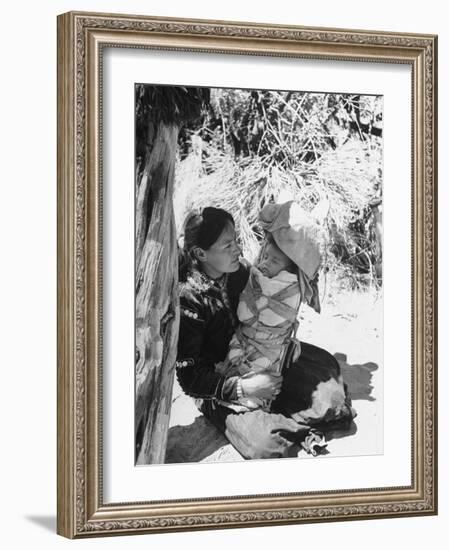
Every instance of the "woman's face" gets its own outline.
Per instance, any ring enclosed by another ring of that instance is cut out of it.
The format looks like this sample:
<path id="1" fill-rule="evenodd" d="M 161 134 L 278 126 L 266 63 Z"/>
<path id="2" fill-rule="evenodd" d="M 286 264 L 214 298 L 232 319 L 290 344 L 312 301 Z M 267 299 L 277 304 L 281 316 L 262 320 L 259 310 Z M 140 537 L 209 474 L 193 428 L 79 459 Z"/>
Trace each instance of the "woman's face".
<path id="1" fill-rule="evenodd" d="M 210 277 L 217 278 L 226 273 L 231 273 L 239 270 L 239 258 L 241 255 L 241 250 L 236 240 L 236 234 L 234 226 L 230 221 L 228 223 L 216 241 L 208 250 L 198 249 L 198 257 L 204 270 Z"/>

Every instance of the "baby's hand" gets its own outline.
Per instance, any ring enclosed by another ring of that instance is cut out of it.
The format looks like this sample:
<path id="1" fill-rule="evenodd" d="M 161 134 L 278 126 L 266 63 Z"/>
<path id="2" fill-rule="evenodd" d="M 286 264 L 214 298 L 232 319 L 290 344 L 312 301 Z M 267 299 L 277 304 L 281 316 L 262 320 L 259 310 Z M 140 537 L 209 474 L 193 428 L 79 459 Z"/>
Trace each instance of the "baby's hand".
<path id="1" fill-rule="evenodd" d="M 215 372 L 216 372 L 221 375 L 227 375 L 230 367 L 232 366 L 228 359 L 225 359 L 224 361 L 216 363 L 215 366 Z"/>
<path id="2" fill-rule="evenodd" d="M 249 364 L 244 361 L 242 361 L 238 366 L 238 371 L 240 375 L 243 375 L 249 373 L 251 370 L 251 366 L 250 368 Z"/>
<path id="3" fill-rule="evenodd" d="M 241 378 L 241 384 L 244 396 L 249 397 L 257 397 L 263 399 L 268 399 L 270 400 L 275 399 L 280 392 L 282 383 L 282 376 L 278 375 L 263 373 L 249 373 Z"/>
<path id="4" fill-rule="evenodd" d="M 215 364 L 215 372 L 223 376 L 237 376 L 243 374 L 240 372 L 241 366 L 241 361 L 238 357 L 231 359 L 227 358 L 223 361 Z"/>

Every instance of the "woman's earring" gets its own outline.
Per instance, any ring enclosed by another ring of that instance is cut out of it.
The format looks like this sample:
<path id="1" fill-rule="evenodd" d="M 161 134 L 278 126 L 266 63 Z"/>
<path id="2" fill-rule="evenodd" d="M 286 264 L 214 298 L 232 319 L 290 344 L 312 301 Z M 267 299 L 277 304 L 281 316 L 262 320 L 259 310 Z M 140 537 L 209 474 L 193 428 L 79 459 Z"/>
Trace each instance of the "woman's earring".
<path id="1" fill-rule="evenodd" d="M 206 258 L 204 257 L 202 258 L 201 256 L 205 256 L 204 250 L 199 247 L 195 247 L 192 251 L 193 254 L 196 262 L 198 265 L 198 263 L 206 260 Z"/>
<path id="2" fill-rule="evenodd" d="M 197 266 L 198 264 L 198 260 L 195 253 L 194 249 L 190 249 L 192 250 L 189 250 L 189 256 L 190 264 L 193 266 Z"/>

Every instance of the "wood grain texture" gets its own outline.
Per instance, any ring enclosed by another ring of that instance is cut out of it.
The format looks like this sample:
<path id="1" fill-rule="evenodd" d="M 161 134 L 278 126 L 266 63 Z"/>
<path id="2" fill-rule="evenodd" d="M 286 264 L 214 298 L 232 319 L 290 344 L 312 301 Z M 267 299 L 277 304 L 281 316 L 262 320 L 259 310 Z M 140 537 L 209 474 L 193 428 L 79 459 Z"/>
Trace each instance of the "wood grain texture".
<path id="1" fill-rule="evenodd" d="M 74 386 L 74 374 L 76 337 L 74 333 L 75 300 L 76 288 L 74 277 L 75 252 L 74 248 L 75 224 L 74 193 L 75 179 L 74 155 L 75 143 L 72 138 L 74 127 L 75 98 L 73 81 L 74 51 L 72 46 L 74 33 L 73 19 L 66 15 L 58 18 L 58 71 L 57 80 L 58 86 L 57 167 L 58 171 L 57 192 L 57 260 L 58 264 L 57 277 L 57 355 L 58 359 L 57 378 L 57 429 L 58 433 L 57 476 L 57 533 L 72 538 L 75 534 L 75 491 L 74 478 L 76 443 L 74 408 L 75 393 Z"/>
<path id="2" fill-rule="evenodd" d="M 136 246 L 136 344 L 138 360 L 136 366 L 136 431 L 142 434 L 137 460 L 137 464 L 163 463 L 165 455 L 176 354 L 176 347 L 179 319 L 179 311 L 177 291 L 177 249 L 176 232 L 173 208 L 174 170 L 176 160 L 177 140 L 179 128 L 176 124 L 168 125 L 161 122 L 158 127 L 137 193 Z"/>

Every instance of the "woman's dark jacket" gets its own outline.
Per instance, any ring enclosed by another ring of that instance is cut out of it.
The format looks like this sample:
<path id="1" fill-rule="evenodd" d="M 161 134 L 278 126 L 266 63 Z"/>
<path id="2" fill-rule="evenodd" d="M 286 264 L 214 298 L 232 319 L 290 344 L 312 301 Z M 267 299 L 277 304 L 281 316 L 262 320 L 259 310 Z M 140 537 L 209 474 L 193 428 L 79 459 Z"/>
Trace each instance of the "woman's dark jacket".
<path id="1" fill-rule="evenodd" d="M 197 270 L 192 271 L 180 280 L 180 302 L 181 314 L 176 368 L 177 378 L 184 392 L 193 397 L 207 399 L 229 400 L 236 397 L 236 387 L 237 377 L 225 377 L 215 372 L 215 365 L 226 358 L 230 341 L 237 323 L 236 312 L 240 293 L 248 280 L 249 272 L 247 267 L 242 264 L 237 272 L 228 274 L 219 280 L 214 280 Z"/>

